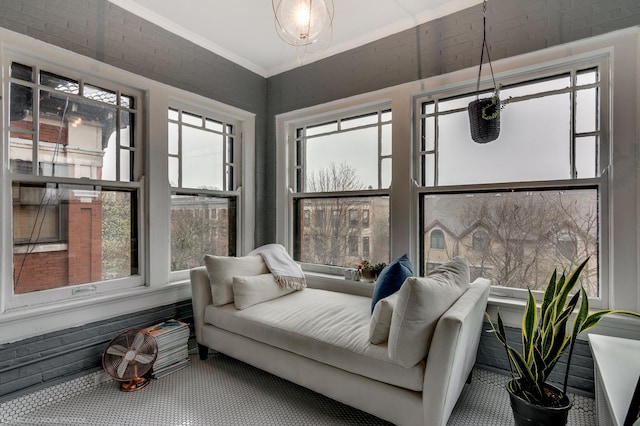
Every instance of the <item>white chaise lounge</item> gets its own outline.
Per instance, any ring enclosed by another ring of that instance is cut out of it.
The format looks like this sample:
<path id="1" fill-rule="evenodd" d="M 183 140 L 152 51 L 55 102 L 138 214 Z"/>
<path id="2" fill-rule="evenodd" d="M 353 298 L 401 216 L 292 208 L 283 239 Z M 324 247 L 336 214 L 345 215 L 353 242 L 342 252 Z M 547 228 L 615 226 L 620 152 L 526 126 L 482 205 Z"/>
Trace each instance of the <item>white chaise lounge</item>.
<path id="1" fill-rule="evenodd" d="M 202 358 L 210 348 L 398 425 L 445 425 L 474 366 L 489 290 L 489 280 L 479 279 L 469 285 L 468 265 L 462 274 L 446 272 L 423 278 L 408 278 L 394 297 L 393 302 L 384 304 L 393 311 L 371 313 L 371 298 L 311 287 L 298 291 L 279 291 L 259 255 L 242 258 L 217 258 L 205 267 L 191 269 L 191 278 L 195 331 Z M 381 344 L 371 344 L 374 327 L 382 325 L 390 333 Z M 457 289 L 448 295 L 450 285 Z M 228 293 L 236 289 L 235 297 Z M 467 282 L 459 282 L 465 275 Z"/>

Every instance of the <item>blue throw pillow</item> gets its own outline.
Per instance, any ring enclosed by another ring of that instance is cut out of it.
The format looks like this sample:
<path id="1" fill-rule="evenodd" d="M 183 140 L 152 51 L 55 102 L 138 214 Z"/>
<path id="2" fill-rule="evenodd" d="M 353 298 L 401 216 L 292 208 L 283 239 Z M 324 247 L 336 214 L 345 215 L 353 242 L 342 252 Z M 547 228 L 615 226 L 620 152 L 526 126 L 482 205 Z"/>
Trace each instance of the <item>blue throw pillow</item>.
<path id="1" fill-rule="evenodd" d="M 413 265 L 406 254 L 395 260 L 385 267 L 379 275 L 375 284 L 372 299 L 371 312 L 373 312 L 376 303 L 380 300 L 396 292 L 402 285 L 407 278 L 413 276 Z"/>

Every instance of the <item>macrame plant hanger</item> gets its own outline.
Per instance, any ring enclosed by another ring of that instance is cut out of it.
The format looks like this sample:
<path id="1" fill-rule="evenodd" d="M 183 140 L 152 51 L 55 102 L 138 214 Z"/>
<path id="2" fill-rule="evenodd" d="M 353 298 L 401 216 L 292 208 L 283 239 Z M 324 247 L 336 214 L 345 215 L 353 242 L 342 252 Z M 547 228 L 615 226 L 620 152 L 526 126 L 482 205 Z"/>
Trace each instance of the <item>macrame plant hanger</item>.
<path id="1" fill-rule="evenodd" d="M 498 138 L 500 131 L 500 108 L 499 89 L 496 83 L 491 62 L 489 50 L 486 37 L 486 13 L 487 1 L 483 1 L 483 41 L 481 51 L 480 63 L 476 87 L 476 99 L 468 104 L 468 110 L 471 135 L 473 140 L 477 143 L 484 144 L 492 141 Z M 489 65 L 494 88 L 494 94 L 489 98 L 479 98 L 481 76 L 485 50 L 487 55 Z"/>

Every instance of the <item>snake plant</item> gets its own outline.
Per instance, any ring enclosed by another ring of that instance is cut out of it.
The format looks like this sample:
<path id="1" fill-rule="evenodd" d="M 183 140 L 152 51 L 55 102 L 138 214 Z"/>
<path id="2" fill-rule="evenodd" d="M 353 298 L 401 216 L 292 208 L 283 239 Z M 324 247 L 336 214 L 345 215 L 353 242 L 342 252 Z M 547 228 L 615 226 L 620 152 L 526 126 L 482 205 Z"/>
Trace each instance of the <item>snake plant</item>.
<path id="1" fill-rule="evenodd" d="M 528 290 L 528 298 L 522 320 L 521 336 L 522 340 L 522 348 L 520 352 L 509 343 L 503 322 L 498 312 L 497 317 L 497 325 L 492 323 L 490 315 L 486 314 L 492 329 L 488 331 L 494 332 L 506 351 L 513 380 L 510 383 L 511 390 L 521 397 L 533 404 L 544 406 L 552 405 L 551 401 L 545 396 L 544 385 L 562 354 L 568 349 L 568 357 L 561 398 L 566 394 L 567 382 L 572 353 L 579 334 L 597 325 L 604 316 L 610 314 L 622 314 L 640 317 L 639 313 L 623 310 L 601 310 L 590 313 L 588 295 L 581 285 L 580 290 L 571 295 L 589 258 L 586 258 L 566 279 L 564 273 L 557 279 L 557 271 L 553 272 L 543 297 L 542 304 L 538 307 L 532 291 Z M 568 327 L 569 320 L 578 306 L 572 326 Z"/>

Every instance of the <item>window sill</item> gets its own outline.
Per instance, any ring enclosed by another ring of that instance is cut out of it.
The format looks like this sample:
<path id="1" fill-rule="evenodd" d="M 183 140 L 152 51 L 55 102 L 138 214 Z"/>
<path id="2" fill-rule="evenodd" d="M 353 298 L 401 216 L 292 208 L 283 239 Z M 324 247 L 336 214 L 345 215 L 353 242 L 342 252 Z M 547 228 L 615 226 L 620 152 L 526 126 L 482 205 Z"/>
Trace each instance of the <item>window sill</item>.
<path id="1" fill-rule="evenodd" d="M 8 310 L 0 314 L 0 344 L 8 343 L 52 332 L 83 325 L 88 323 L 107 319 L 177 302 L 191 297 L 189 280 L 176 282 L 161 286 L 143 286 L 130 289 L 53 303 Z"/>
<path id="2" fill-rule="evenodd" d="M 374 283 L 370 283 L 348 280 L 337 275 L 304 271 L 309 288 L 319 288 L 369 297 L 373 294 Z M 580 339 L 586 340 L 589 333 L 593 333 L 625 338 L 640 340 L 640 330 L 637 319 L 621 315 L 610 315 L 604 317 L 597 326 L 579 336 Z M 499 311 L 505 326 L 520 328 L 522 323 L 522 317 L 526 301 L 522 299 L 502 296 L 490 295 L 486 311 L 491 315 L 492 321 L 496 322 Z"/>
<path id="3" fill-rule="evenodd" d="M 346 293 L 369 297 L 373 295 L 374 282 L 367 282 L 348 280 L 341 276 L 337 275 L 305 271 L 305 276 L 309 287 L 314 288 L 319 288 L 333 291 Z"/>

